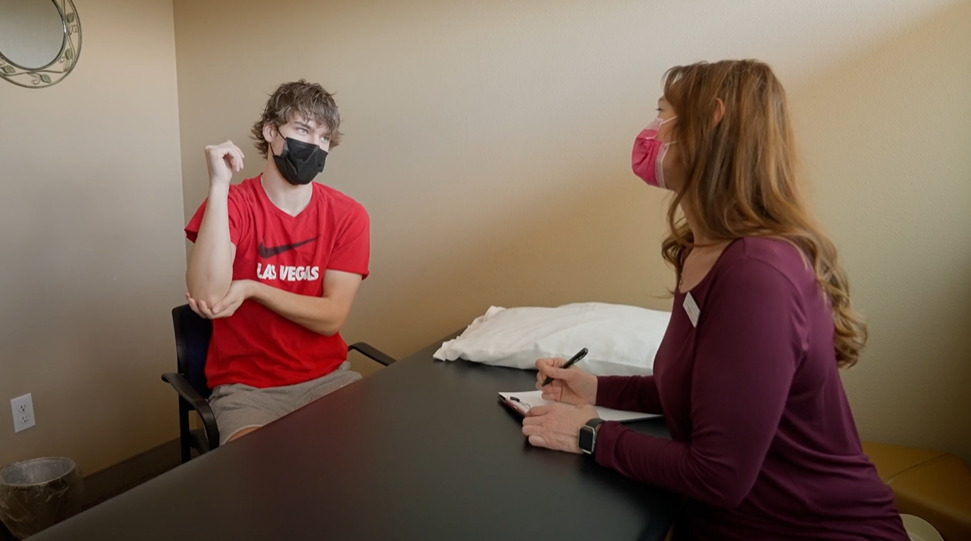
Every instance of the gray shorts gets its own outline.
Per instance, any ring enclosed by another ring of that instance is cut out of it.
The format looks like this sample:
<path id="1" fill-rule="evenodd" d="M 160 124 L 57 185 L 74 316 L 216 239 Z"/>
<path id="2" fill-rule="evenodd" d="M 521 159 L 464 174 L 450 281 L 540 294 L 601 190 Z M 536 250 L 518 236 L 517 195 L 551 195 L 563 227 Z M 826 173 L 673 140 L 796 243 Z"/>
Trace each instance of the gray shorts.
<path id="1" fill-rule="evenodd" d="M 258 388 L 243 384 L 224 384 L 214 388 L 209 401 L 216 418 L 221 444 L 225 443 L 234 435 L 243 429 L 260 427 L 347 385 L 361 379 L 361 374 L 350 369 L 350 363 L 346 360 L 334 372 L 313 380 L 293 385 L 267 388 Z"/>

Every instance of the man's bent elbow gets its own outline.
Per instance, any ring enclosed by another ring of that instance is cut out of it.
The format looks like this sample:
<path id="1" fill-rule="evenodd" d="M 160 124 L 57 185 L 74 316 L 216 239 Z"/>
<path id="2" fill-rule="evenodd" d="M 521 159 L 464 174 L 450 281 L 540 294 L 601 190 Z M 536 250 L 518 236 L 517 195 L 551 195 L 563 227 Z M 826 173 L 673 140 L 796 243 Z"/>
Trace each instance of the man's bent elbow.
<path id="1" fill-rule="evenodd" d="M 341 324 L 330 322 L 324 322 L 316 327 L 314 330 L 319 334 L 330 337 L 339 333 L 342 327 L 342 321 Z"/>
<path id="2" fill-rule="evenodd" d="M 224 291 L 219 291 L 211 287 L 207 287 L 193 284 L 187 282 L 187 290 L 189 297 L 198 303 L 203 303 L 210 308 L 222 299 L 223 299 L 228 292 L 228 286 Z"/>
<path id="3" fill-rule="evenodd" d="M 231 274 L 228 278 L 221 276 L 210 276 L 203 274 L 193 272 L 191 269 L 186 271 L 186 286 L 190 297 L 197 301 L 205 302 L 210 306 L 223 298 L 228 292 L 232 283 L 232 279 Z"/>
<path id="4" fill-rule="evenodd" d="M 316 333 L 326 336 L 332 336 L 338 334 L 346 321 L 346 313 L 344 316 L 333 319 L 327 319 L 319 321 L 312 328 Z"/>

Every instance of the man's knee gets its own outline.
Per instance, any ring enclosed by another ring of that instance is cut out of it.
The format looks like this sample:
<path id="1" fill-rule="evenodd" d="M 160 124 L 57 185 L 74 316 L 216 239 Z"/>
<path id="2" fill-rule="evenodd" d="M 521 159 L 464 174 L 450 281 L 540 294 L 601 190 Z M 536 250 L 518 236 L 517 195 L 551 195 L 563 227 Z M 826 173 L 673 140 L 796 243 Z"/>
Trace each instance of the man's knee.
<path id="1" fill-rule="evenodd" d="M 262 427 L 256 426 L 241 429 L 230 436 L 226 441 L 226 444 L 236 440 L 257 430 Z"/>

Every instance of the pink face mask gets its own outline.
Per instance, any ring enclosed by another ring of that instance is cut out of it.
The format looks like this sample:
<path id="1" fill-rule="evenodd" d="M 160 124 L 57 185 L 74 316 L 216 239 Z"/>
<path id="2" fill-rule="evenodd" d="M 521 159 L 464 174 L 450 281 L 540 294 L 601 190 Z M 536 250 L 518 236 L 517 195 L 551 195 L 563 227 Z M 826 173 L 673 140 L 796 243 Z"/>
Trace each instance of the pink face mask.
<path id="1" fill-rule="evenodd" d="M 657 118 L 646 127 L 635 139 L 632 152 L 632 168 L 634 173 L 648 184 L 662 188 L 667 188 L 664 178 L 663 169 L 663 161 L 668 149 L 672 143 L 665 143 L 656 139 L 660 126 L 678 117 L 672 117 L 664 120 Z"/>

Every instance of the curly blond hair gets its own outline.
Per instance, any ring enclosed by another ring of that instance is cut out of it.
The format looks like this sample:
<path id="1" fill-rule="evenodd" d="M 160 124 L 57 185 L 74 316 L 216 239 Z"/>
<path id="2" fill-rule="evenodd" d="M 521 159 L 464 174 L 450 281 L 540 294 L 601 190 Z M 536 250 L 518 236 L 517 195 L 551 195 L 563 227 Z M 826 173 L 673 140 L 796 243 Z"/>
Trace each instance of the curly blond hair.
<path id="1" fill-rule="evenodd" d="M 269 98 L 259 120 L 255 122 L 251 130 L 251 136 L 258 151 L 265 157 L 269 151 L 269 146 L 263 135 L 263 128 L 268 124 L 278 128 L 293 119 L 296 114 L 305 119 L 312 120 L 319 125 L 326 125 L 330 132 L 330 147 L 333 148 L 339 145 L 341 139 L 340 124 L 340 116 L 333 95 L 325 90 L 321 85 L 302 80 L 281 84 Z"/>

